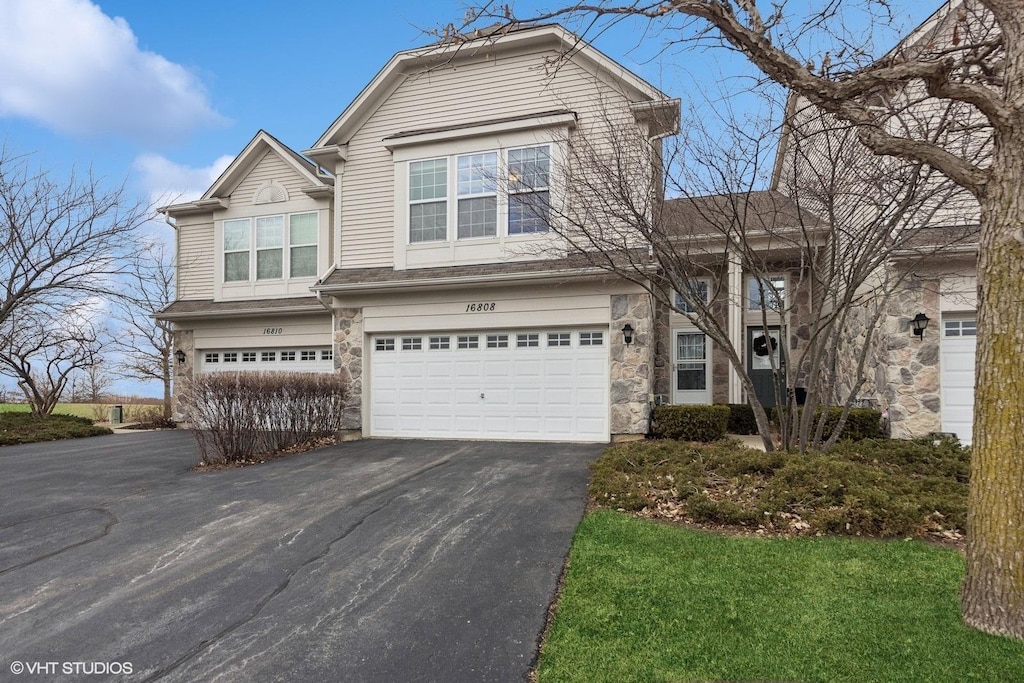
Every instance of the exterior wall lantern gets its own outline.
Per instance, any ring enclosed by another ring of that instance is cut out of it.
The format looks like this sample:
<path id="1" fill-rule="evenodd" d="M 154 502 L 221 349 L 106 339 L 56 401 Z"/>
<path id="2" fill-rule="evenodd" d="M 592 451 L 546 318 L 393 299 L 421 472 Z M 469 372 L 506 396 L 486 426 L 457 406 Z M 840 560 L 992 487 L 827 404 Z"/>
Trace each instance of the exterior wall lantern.
<path id="1" fill-rule="evenodd" d="M 627 322 L 622 328 L 623 338 L 625 345 L 630 345 L 633 341 L 634 329 L 631 324 Z"/>
<path id="2" fill-rule="evenodd" d="M 184 351 L 179 349 L 175 352 L 175 356 L 177 360 L 178 364 L 184 365 L 186 359 L 186 355 Z"/>
<path id="3" fill-rule="evenodd" d="M 913 335 L 922 338 L 925 330 L 930 320 L 924 313 L 918 313 L 911 321 L 913 328 Z"/>

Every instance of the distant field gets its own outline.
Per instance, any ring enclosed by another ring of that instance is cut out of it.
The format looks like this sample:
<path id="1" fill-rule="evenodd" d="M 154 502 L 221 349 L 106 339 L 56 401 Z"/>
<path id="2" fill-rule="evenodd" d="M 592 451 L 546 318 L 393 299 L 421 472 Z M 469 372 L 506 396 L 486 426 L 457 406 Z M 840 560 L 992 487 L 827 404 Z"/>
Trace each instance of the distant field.
<path id="1" fill-rule="evenodd" d="M 157 405 L 161 402 L 157 399 L 141 399 L 130 403 L 58 403 L 53 412 L 57 414 L 64 414 L 84 417 L 103 422 L 107 421 L 109 414 L 109 406 L 114 405 L 122 405 L 126 414 L 124 419 L 129 419 L 133 408 L 137 408 L 144 405 Z M 0 412 L 28 412 L 30 407 L 26 404 L 6 403 L 0 403 Z"/>

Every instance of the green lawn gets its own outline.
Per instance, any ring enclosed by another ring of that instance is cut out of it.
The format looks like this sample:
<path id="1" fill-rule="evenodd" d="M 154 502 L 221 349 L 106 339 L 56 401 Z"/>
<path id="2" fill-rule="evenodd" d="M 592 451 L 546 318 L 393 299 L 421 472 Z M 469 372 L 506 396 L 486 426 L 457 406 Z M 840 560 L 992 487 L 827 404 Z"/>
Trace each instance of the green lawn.
<path id="1" fill-rule="evenodd" d="M 54 410 L 54 414 L 60 414 L 71 415 L 96 419 L 96 414 L 95 409 L 98 404 L 88 403 L 58 403 Z M 20 403 L 0 403 L 0 412 L 29 412 L 29 408 L 28 404 Z M 106 419 L 106 408 L 104 405 L 104 419 Z"/>
<path id="2" fill-rule="evenodd" d="M 915 541 L 869 541 L 845 538 L 770 538 L 722 536 L 641 520 L 607 510 L 586 516 L 575 536 L 563 593 L 538 665 L 539 681 L 808 681 L 890 682 L 899 681 L 1024 681 L 1024 643 L 982 634 L 962 626 L 958 611 L 958 591 L 965 565 L 960 554 Z"/>

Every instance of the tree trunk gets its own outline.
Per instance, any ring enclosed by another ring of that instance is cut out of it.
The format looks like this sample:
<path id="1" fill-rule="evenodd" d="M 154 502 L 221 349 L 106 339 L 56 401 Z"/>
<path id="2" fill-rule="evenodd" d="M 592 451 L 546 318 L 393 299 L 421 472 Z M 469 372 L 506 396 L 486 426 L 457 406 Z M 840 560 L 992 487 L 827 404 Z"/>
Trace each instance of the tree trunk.
<path id="1" fill-rule="evenodd" d="M 172 416 L 172 376 L 169 350 L 164 352 L 162 360 L 163 381 L 163 419 L 170 420 Z"/>
<path id="2" fill-rule="evenodd" d="M 1024 251 L 1024 197 L 1019 190 L 1024 180 L 1024 126 L 1018 125 L 996 137 L 991 180 L 981 201 L 981 246 L 978 267 L 979 308 L 977 366 L 968 525 L 967 576 L 961 593 L 965 623 L 986 632 L 1024 638 L 1024 399 Z"/>

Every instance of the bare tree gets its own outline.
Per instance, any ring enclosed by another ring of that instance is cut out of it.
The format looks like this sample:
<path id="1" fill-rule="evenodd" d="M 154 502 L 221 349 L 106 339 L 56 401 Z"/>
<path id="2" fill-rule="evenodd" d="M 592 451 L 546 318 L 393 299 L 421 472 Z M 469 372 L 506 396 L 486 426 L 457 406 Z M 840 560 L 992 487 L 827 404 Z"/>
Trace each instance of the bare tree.
<path id="1" fill-rule="evenodd" d="M 151 241 L 142 248 L 137 258 L 133 259 L 122 279 L 124 286 L 119 295 L 110 299 L 113 317 L 121 325 L 113 344 L 114 349 L 120 353 L 119 371 L 122 376 L 142 380 L 157 380 L 163 385 L 163 418 L 170 419 L 172 412 L 171 396 L 173 371 L 172 356 L 174 348 L 172 324 L 165 320 L 157 320 L 153 316 L 173 301 L 175 296 L 174 274 L 175 269 L 171 253 L 163 242 Z"/>
<path id="2" fill-rule="evenodd" d="M 615 114 L 595 113 L 605 121 L 588 137 L 575 132 L 565 139 L 567 200 L 536 205 L 561 239 L 556 248 L 566 249 L 574 260 L 612 272 L 646 289 L 665 311 L 670 310 L 705 334 L 728 360 L 751 405 L 766 450 L 774 448 L 771 423 L 745 364 L 743 329 L 757 325 L 765 348 L 752 350 L 771 375 L 776 402 L 787 409 L 777 411 L 783 449 L 829 449 L 840 436 L 845 420 L 868 381 L 869 362 L 879 351 L 879 326 L 886 320 L 888 300 L 913 270 L 885 267 L 894 253 L 911 264 L 972 236 L 971 229 L 927 235 L 928 218 L 957 195 L 960 189 L 926 165 L 867 155 L 849 126 L 818 119 L 818 129 L 828 128 L 827 145 L 792 142 L 791 163 L 777 171 L 774 191 L 757 190 L 767 183 L 777 130 L 771 119 L 722 122 L 712 128 L 696 114 L 681 127 L 684 133 L 662 144 L 632 127 L 618 125 Z M 819 407 L 836 405 L 844 408 L 837 421 Z M 740 276 L 746 276 L 757 291 L 746 289 Z M 663 201 L 665 185 L 674 198 Z M 741 320 L 730 319 L 730 311 L 739 311 Z M 664 176 L 649 171 L 664 168 Z"/>
<path id="3" fill-rule="evenodd" d="M 0 373 L 14 379 L 24 394 L 33 415 L 41 417 L 50 415 L 61 397 L 70 378 L 77 373 L 85 372 L 99 365 L 104 339 L 103 331 L 93 324 L 91 320 L 82 318 L 77 311 L 55 317 L 52 310 L 41 307 L 31 310 L 21 307 L 15 315 L 8 318 L 3 324 L 0 351 Z"/>
<path id="4" fill-rule="evenodd" d="M 107 370 L 107 366 L 105 358 L 97 355 L 90 364 L 82 368 L 83 388 L 87 395 L 90 402 L 99 404 L 113 383 L 113 378 Z"/>
<path id="5" fill-rule="evenodd" d="M 136 229 L 148 218 L 150 211 L 141 203 L 129 199 L 123 187 L 104 191 L 101 181 L 89 175 L 82 178 L 73 173 L 66 179 L 57 179 L 50 173 L 33 167 L 30 156 L 16 155 L 5 147 L 0 147 L 0 325 L 23 309 L 65 311 L 84 299 L 113 291 L 113 278 L 124 268 L 124 257 L 135 252 L 133 244 Z"/>
<path id="6" fill-rule="evenodd" d="M 642 33 L 673 43 L 719 47 L 740 53 L 766 77 L 793 90 L 812 104 L 855 127 L 859 141 L 873 153 L 933 167 L 971 194 L 980 206 L 979 307 L 973 454 L 968 531 L 968 572 L 962 595 L 965 622 L 984 631 L 1024 638 L 1024 471 L 1024 402 L 1005 399 L 1024 392 L 1024 248 L 1024 202 L 1018 201 L 1024 173 L 1024 5 L 1016 0 L 956 0 L 949 3 L 909 40 L 877 61 L 861 36 L 871 33 L 872 25 L 856 30 L 842 20 L 857 9 L 866 17 L 892 22 L 891 7 L 883 0 L 852 0 L 793 6 L 749 0 L 659 0 L 655 2 L 612 2 L 574 3 L 528 18 L 535 21 L 584 16 L 595 26 L 625 19 L 649 21 L 655 30 Z M 983 131 L 992 153 L 983 160 L 961 154 L 956 144 L 893 124 L 896 117 L 929 119 L 935 101 L 960 108 L 971 129 Z M 523 20 L 505 3 L 488 2 L 467 13 L 470 22 L 493 18 L 506 22 Z"/>

